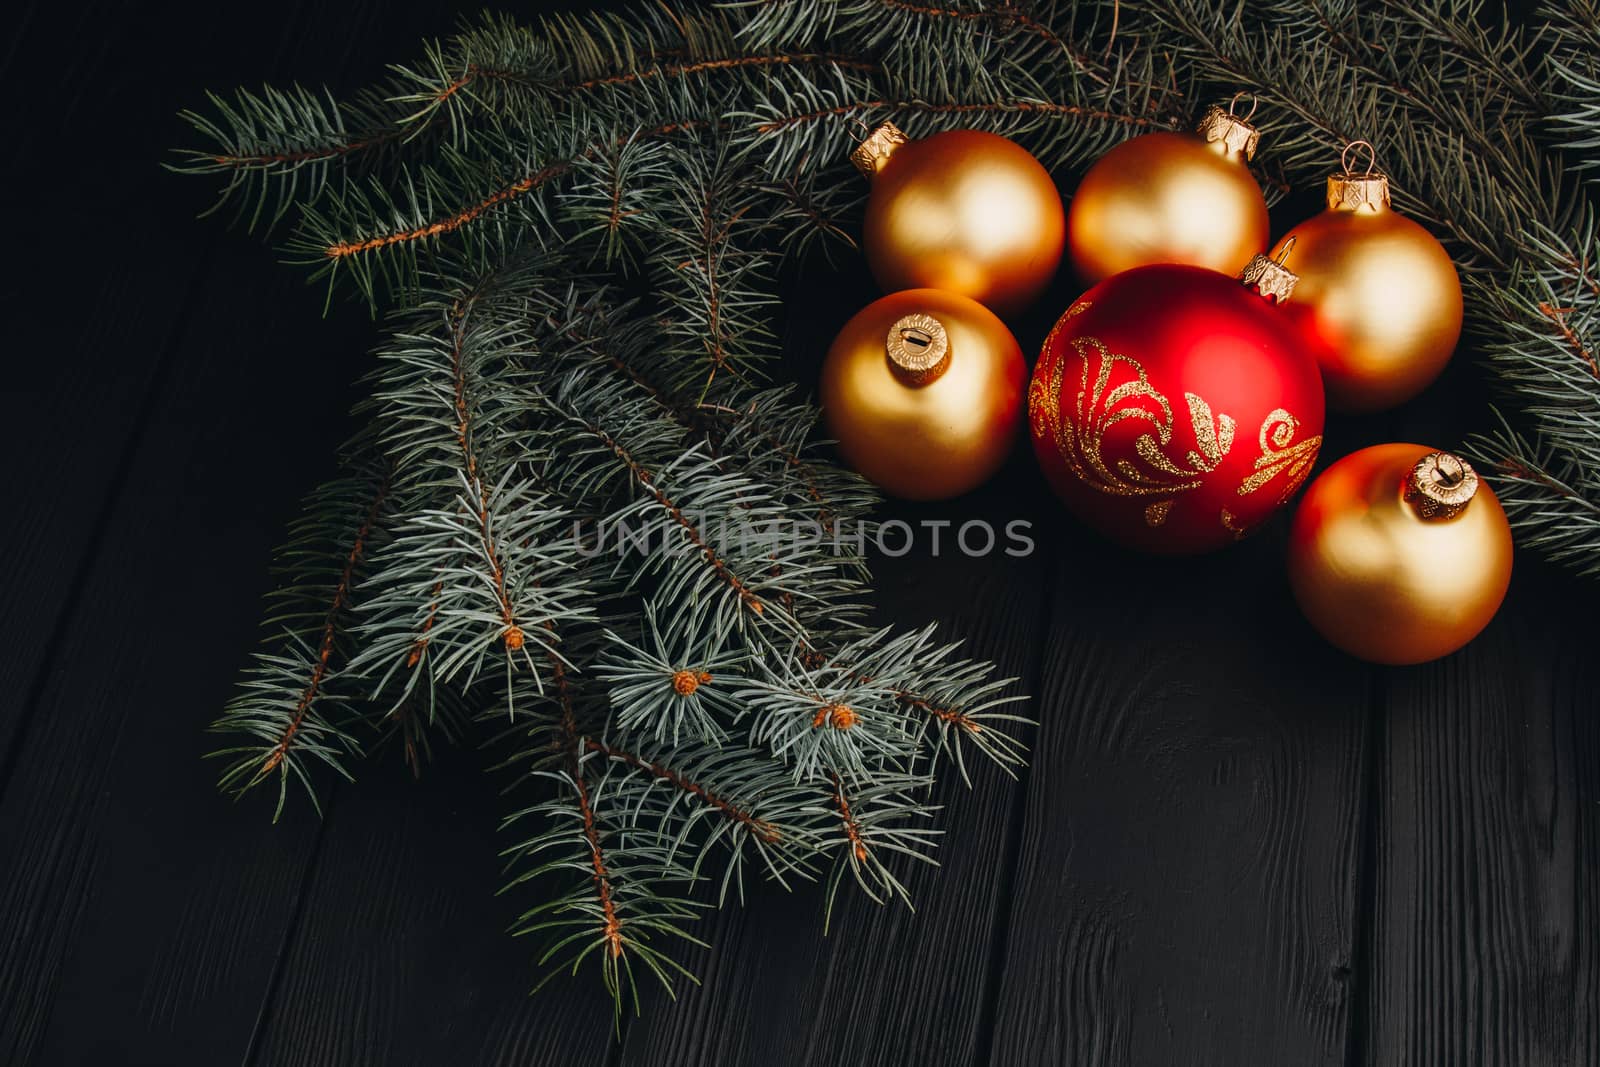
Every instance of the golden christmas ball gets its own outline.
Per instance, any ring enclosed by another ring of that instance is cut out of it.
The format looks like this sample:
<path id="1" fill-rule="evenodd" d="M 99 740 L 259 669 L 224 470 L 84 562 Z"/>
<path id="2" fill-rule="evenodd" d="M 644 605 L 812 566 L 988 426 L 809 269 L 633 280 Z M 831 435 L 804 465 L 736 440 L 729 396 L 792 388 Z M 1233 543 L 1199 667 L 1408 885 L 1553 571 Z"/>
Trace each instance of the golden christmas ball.
<path id="1" fill-rule="evenodd" d="M 945 291 L 923 288 L 894 293 L 870 304 L 846 324 L 830 347 L 822 368 L 821 399 L 824 421 L 847 464 L 892 495 L 912 500 L 935 500 L 956 496 L 981 484 L 1003 464 L 1019 432 L 1026 365 L 1016 340 L 994 314 L 973 300 Z"/>
<path id="2" fill-rule="evenodd" d="M 875 279 L 886 292 L 927 286 L 971 297 L 1003 315 L 1021 311 L 1053 278 L 1063 250 L 1065 227 L 1061 197 L 1047 171 L 1028 151 L 1002 136 L 975 130 L 952 130 L 914 141 L 888 123 L 877 128 L 852 154 L 852 160 L 872 183 L 862 233 L 865 256 Z"/>
<path id="3" fill-rule="evenodd" d="M 1425 228 L 1391 209 L 1388 179 L 1369 170 L 1365 175 L 1346 172 L 1328 177 L 1326 210 L 1290 231 L 1296 240 L 1295 267 L 1301 278 L 1290 314 L 1298 321 L 1322 369 L 1329 405 L 1344 412 L 1376 411 L 1394 406 L 1416 395 L 1439 375 L 1454 351 L 1462 328 L 1463 296 L 1457 272 L 1447 252 Z"/>
<path id="4" fill-rule="evenodd" d="M 1092 284 L 1133 267 L 1162 263 L 1193 265 L 1231 274 L 1265 248 L 1269 239 L 1268 211 L 1259 186 L 1247 167 L 1260 135 L 1247 121 L 1216 105 L 1209 109 L 1195 134 L 1159 131 L 1132 138 L 1109 151 L 1087 171 L 1072 198 L 1068 218 L 1069 246 L 1074 267 L 1086 283 Z"/>
<path id="5" fill-rule="evenodd" d="M 1336 462 L 1314 481 L 1299 504 L 1291 529 L 1287 566 L 1293 591 L 1306 617 L 1331 643 L 1360 658 L 1384 664 L 1414 664 L 1444 656 L 1471 641 L 1493 618 L 1509 586 L 1513 552 L 1509 523 L 1495 495 L 1463 459 L 1416 444 L 1384 444 L 1363 449 Z"/>

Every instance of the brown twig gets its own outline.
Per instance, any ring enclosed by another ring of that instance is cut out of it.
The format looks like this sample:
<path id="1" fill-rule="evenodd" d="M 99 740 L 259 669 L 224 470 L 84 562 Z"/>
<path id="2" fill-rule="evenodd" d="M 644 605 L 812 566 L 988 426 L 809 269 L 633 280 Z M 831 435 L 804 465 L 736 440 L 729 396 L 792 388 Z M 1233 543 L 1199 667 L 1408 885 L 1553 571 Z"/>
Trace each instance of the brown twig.
<path id="1" fill-rule="evenodd" d="M 585 421 L 583 426 L 625 465 L 637 481 L 684 531 L 715 572 L 739 597 L 750 610 L 758 615 L 764 612 L 764 603 L 729 566 L 705 539 L 699 529 L 663 491 L 655 485 L 653 475 L 619 442 L 598 425 Z"/>
<path id="2" fill-rule="evenodd" d="M 937 104 L 918 101 L 896 101 L 885 99 L 850 102 L 825 109 L 783 117 L 757 126 L 756 133 L 767 134 L 820 119 L 845 115 L 861 111 L 892 110 L 909 110 L 932 114 L 1014 113 L 1061 115 L 1110 122 L 1141 128 L 1168 129 L 1171 124 L 1161 119 L 1046 101 L 1011 101 L 995 103 Z"/>
<path id="3" fill-rule="evenodd" d="M 835 517 L 830 510 L 826 499 L 822 492 L 813 467 L 793 451 L 788 449 L 773 435 L 763 432 L 760 438 L 786 466 L 798 472 L 809 496 L 818 509 L 817 518 L 825 533 L 832 524 Z"/>
<path id="4" fill-rule="evenodd" d="M 1081 72 L 1102 85 L 1108 84 L 1107 78 L 1090 57 L 1061 37 L 1046 25 L 1019 7 L 1007 4 L 984 10 L 966 10 L 914 3 L 909 0 L 878 0 L 885 7 L 931 18 L 944 18 L 962 21 L 1008 22 L 1058 48 L 1073 60 Z"/>
<path id="5" fill-rule="evenodd" d="M 421 660 L 431 639 L 430 632 L 434 625 L 439 607 L 439 597 L 445 583 L 441 580 L 434 585 L 430 595 L 432 599 L 428 614 L 420 631 L 420 635 L 414 643 L 406 662 L 406 668 L 414 667 Z"/>
<path id="6" fill-rule="evenodd" d="M 1566 501 L 1596 515 L 1600 515 L 1600 504 L 1590 500 L 1579 491 L 1541 467 L 1533 467 L 1509 455 L 1497 461 L 1495 465 L 1500 475 L 1520 481 L 1537 485 Z"/>
<path id="7" fill-rule="evenodd" d="M 1578 358 L 1585 363 L 1591 376 L 1600 378 L 1600 366 L 1595 356 L 1572 328 L 1567 318 L 1575 309 L 1568 307 L 1557 307 L 1548 302 L 1541 302 L 1538 306 L 1540 311 L 1555 327 L 1558 332 Z"/>
<path id="8" fill-rule="evenodd" d="M 386 468 L 368 510 L 348 552 L 323 626 L 318 655 L 309 680 L 282 735 L 265 760 L 258 775 L 268 774 L 282 763 L 321 689 L 329 668 L 338 627 L 338 616 L 346 604 L 365 545 L 387 496 L 392 471 Z"/>
<path id="9" fill-rule="evenodd" d="M 1569 252 L 1562 256 L 1565 263 L 1577 276 L 1577 281 L 1595 295 L 1600 295 L 1600 280 L 1591 274 L 1587 259 L 1581 261 Z"/>
<path id="10" fill-rule="evenodd" d="M 846 56 L 826 53 L 792 53 L 782 54 L 725 57 L 686 63 L 660 63 L 663 55 L 651 56 L 636 70 L 577 81 L 544 83 L 540 88 L 549 93 L 569 93 L 637 83 L 660 77 L 675 77 L 756 67 L 773 67 L 818 64 L 830 64 L 846 69 L 869 71 L 878 69 L 875 63 Z M 496 80 L 535 85 L 540 83 L 523 72 L 469 64 L 461 74 L 437 90 L 434 96 L 435 103 L 443 103 L 477 80 Z"/>
<path id="11" fill-rule="evenodd" d="M 747 68 L 829 64 L 845 69 L 869 72 L 879 69 L 875 62 L 827 53 L 794 53 L 757 56 L 737 56 L 686 63 L 661 64 L 634 71 L 576 82 L 548 84 L 546 90 L 554 94 L 585 91 L 603 87 L 631 84 L 659 77 L 673 77 Z M 374 130 L 362 137 L 339 143 L 289 152 L 212 155 L 211 161 L 220 166 L 239 167 L 284 165 L 339 158 L 391 143 L 414 131 L 398 125 Z M 487 80 L 528 83 L 533 81 L 521 72 L 470 64 L 463 73 L 435 90 L 431 99 L 435 105 L 444 104 L 476 81 Z M 665 53 L 654 59 L 667 58 Z"/>
<path id="12" fill-rule="evenodd" d="M 698 783 L 658 763 L 587 737 L 583 742 L 587 750 L 622 762 L 649 773 L 660 780 L 668 782 L 703 801 L 732 821 L 746 827 L 766 844 L 776 844 L 781 838 L 779 831 L 769 823 L 747 812 Z"/>
<path id="13" fill-rule="evenodd" d="M 982 725 L 957 708 L 946 708 L 937 706 L 925 699 L 902 689 L 895 694 L 906 706 L 916 708 L 941 721 L 956 726 L 969 733 L 982 733 Z"/>
<path id="14" fill-rule="evenodd" d="M 573 704 L 565 670 L 559 658 L 550 653 L 549 658 L 561 709 L 561 721 L 568 757 L 568 767 L 583 824 L 585 838 L 589 849 L 593 878 L 603 915 L 603 934 L 613 959 L 620 957 L 623 949 L 622 923 L 616 912 L 613 892 L 580 757 L 582 742 L 579 736 Z"/>
<path id="15" fill-rule="evenodd" d="M 472 446 L 470 432 L 470 412 L 467 397 L 464 357 L 466 321 L 473 307 L 475 295 L 456 301 L 450 312 L 451 336 L 451 369 L 453 385 L 453 405 L 457 420 L 455 431 L 465 473 L 477 496 L 478 535 L 483 552 L 490 566 L 494 591 L 504 626 L 501 634 L 508 650 L 514 651 L 522 647 L 525 635 L 516 623 L 513 608 L 506 586 L 504 568 L 494 541 L 489 515 L 488 490 L 479 474 L 477 458 Z"/>
<path id="16" fill-rule="evenodd" d="M 553 162 L 504 187 L 450 216 L 419 227 L 387 233 L 360 240 L 340 242 L 327 246 L 323 252 L 329 259 L 341 259 L 397 244 L 407 243 L 447 234 L 467 225 L 495 207 L 523 196 L 565 174 L 579 163 L 593 157 L 607 147 L 619 146 L 633 139 L 649 139 L 668 136 L 701 126 L 697 120 L 665 124 L 630 136 L 592 145 L 569 159 Z"/>
<path id="17" fill-rule="evenodd" d="M 338 158 L 394 141 L 401 133 L 397 129 L 376 132 L 364 138 L 291 152 L 261 153 L 237 155 L 212 155 L 210 160 L 219 166 L 242 167 L 284 165 Z"/>
<path id="18" fill-rule="evenodd" d="M 868 852 L 860 831 L 860 827 L 850 807 L 841 779 L 836 773 L 831 776 L 834 787 L 834 800 L 842 821 L 846 836 L 852 847 L 853 855 L 858 862 L 865 862 Z"/>
<path id="19" fill-rule="evenodd" d="M 720 286 L 717 268 L 718 250 L 719 244 L 747 209 L 741 208 L 721 224 L 708 213 L 703 213 L 701 229 L 705 250 L 705 261 L 699 265 L 706 284 L 706 305 L 708 320 L 704 331 L 708 353 L 711 358 L 710 376 L 714 377 L 727 363 L 727 353 L 722 332 Z M 693 264 L 692 260 L 679 265 L 678 270 L 688 270 Z"/>
<path id="20" fill-rule="evenodd" d="M 494 207 L 528 193 L 570 169 L 572 161 L 563 161 L 540 169 L 447 218 L 423 226 L 376 236 L 364 240 L 336 243 L 327 247 L 325 254 L 332 259 L 344 258 L 396 244 L 419 240 L 451 232 L 466 225 Z"/>
<path id="21" fill-rule="evenodd" d="M 875 63 L 846 56 L 826 53 L 794 53 L 790 54 L 727 57 L 684 64 L 660 65 L 571 84 L 566 91 L 582 91 L 596 88 L 635 83 L 656 77 L 666 76 L 670 77 L 753 67 L 771 67 L 816 64 L 831 64 L 840 68 L 862 71 L 875 71 L 879 67 Z"/>

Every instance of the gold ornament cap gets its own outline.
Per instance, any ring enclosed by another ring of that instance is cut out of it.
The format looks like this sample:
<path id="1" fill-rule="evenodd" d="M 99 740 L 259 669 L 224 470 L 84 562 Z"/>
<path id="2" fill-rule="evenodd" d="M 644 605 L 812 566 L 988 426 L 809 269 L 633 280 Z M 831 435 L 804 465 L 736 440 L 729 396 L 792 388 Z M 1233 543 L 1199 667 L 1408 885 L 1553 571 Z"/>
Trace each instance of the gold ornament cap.
<path id="1" fill-rule="evenodd" d="M 951 356 L 948 333 L 944 325 L 934 316 L 924 313 L 911 313 L 900 318 L 890 327 L 886 339 L 886 351 L 893 373 L 903 384 L 920 388 L 938 379 L 948 368 Z"/>
<path id="2" fill-rule="evenodd" d="M 1388 208 L 1390 204 L 1390 190 L 1387 176 L 1375 170 L 1375 151 L 1370 143 L 1363 140 L 1347 144 L 1341 159 L 1341 172 L 1327 178 L 1327 209 L 1332 210 L 1354 211 L 1365 207 Z M 1364 172 L 1356 173 L 1350 166 L 1350 153 L 1365 148 L 1368 158 L 1368 165 Z"/>
<path id="3" fill-rule="evenodd" d="M 1241 117 L 1234 113 L 1232 100 L 1226 109 L 1219 105 L 1210 105 L 1197 127 L 1197 132 L 1209 143 L 1221 143 L 1230 154 L 1242 154 L 1246 160 L 1252 159 L 1260 139 L 1259 131 L 1248 122 L 1249 115 Z M 1254 114 L 1255 106 L 1252 102 L 1250 116 Z M 1236 94 L 1235 101 L 1243 94 Z"/>
<path id="4" fill-rule="evenodd" d="M 885 166 L 896 149 L 909 141 L 908 136 L 891 122 L 884 122 L 871 131 L 851 153 L 850 160 L 865 177 L 871 179 Z"/>
<path id="5" fill-rule="evenodd" d="M 1239 280 L 1247 287 L 1253 289 L 1262 296 L 1272 298 L 1278 303 L 1288 302 L 1300 276 L 1283 265 L 1297 240 L 1291 236 L 1283 245 L 1275 258 L 1264 254 L 1256 254 L 1240 273 Z"/>
<path id="6" fill-rule="evenodd" d="M 1418 461 L 1407 476 L 1404 491 L 1404 498 L 1420 518 L 1431 521 L 1452 519 L 1466 509 L 1477 492 L 1480 479 L 1468 462 L 1450 452 L 1436 451 L 1428 454 Z"/>

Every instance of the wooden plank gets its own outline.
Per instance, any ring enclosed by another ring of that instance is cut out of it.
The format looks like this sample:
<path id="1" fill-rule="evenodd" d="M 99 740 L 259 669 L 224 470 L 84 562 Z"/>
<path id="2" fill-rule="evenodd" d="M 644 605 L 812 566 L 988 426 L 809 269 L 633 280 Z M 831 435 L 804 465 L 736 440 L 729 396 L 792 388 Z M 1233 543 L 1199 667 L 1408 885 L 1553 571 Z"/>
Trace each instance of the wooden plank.
<path id="1" fill-rule="evenodd" d="M 7 173 L 19 209 L 7 223 L 12 243 L 28 250 L 26 271 L 0 293 L 12 351 L 22 354 L 0 388 L 13 440 L 29 443 L 26 462 L 0 466 L 0 494 L 20 504 L 0 511 L 0 542 L 31 564 L 15 570 L 0 589 L 0 688 L 27 698 L 0 702 L 0 787 L 68 615 L 80 604 L 79 576 L 100 546 L 113 494 L 129 474 L 128 457 L 172 373 L 171 351 L 197 288 L 217 253 L 272 259 L 256 238 L 224 234 L 221 220 L 194 221 L 215 195 L 216 184 L 164 172 L 173 145 L 194 143 L 177 111 L 203 105 L 205 89 L 268 78 L 355 81 L 381 72 L 378 60 L 352 65 L 347 48 L 373 31 L 373 9 L 356 5 L 324 19 L 315 38 L 300 32 L 302 4 L 230 10 L 228 48 L 212 39 L 213 10 L 200 5 L 51 5 L 36 16 L 16 61 L 30 98 L 61 100 L 62 109 L 39 111 L 40 121 L 24 122 Z M 225 327 L 211 341 L 222 353 L 233 338 Z"/>
<path id="2" fill-rule="evenodd" d="M 1373 916 L 1368 949 L 1372 962 L 1365 1061 L 1377 1065 L 1491 1065 L 1550 1067 L 1600 1063 L 1600 703 L 1600 670 L 1594 658 L 1593 587 L 1521 555 L 1507 602 L 1493 624 L 1467 649 L 1438 663 L 1389 673 L 1380 742 Z"/>
<path id="3" fill-rule="evenodd" d="M 328 430 L 285 434 L 280 412 L 292 405 L 310 425 L 338 426 L 346 404 L 342 389 L 306 390 L 303 377 L 317 364 L 355 371 L 333 332 L 314 325 L 308 294 L 268 262 L 213 281 L 180 344 L 171 382 L 144 433 L 104 532 L 103 551 L 89 572 L 0 809 L 0 849 L 10 868 L 0 909 L 0 1002 L 24 1024 L 8 1031 L 2 1062 L 153 1061 L 179 1034 L 209 1062 L 240 1058 L 297 895 L 316 825 L 299 813 L 274 830 L 263 797 L 240 809 L 216 794 L 215 767 L 201 758 L 214 741 L 202 732 L 231 688 L 244 651 L 253 644 L 265 560 L 310 471 L 328 466 Z M 282 329 L 309 328 L 322 338 L 288 354 Z"/>
<path id="4" fill-rule="evenodd" d="M 1227 552 L 1198 560 L 1164 560 L 1125 553 L 1063 524 L 1049 542 L 1061 561 L 1039 705 L 1042 723 L 1026 814 L 991 1057 L 994 1064 L 1344 1064 L 1350 1018 L 1347 990 L 1357 894 L 1369 672 L 1325 648 L 1299 619 L 1281 575 L 1281 519 L 1271 531 Z"/>
<path id="5" fill-rule="evenodd" d="M 536 888 L 497 898 L 503 879 L 498 853 L 505 843 L 496 830 L 506 804 L 480 753 L 448 750 L 415 781 L 392 746 L 362 768 L 356 785 L 343 789 L 337 810 L 329 819 L 322 851 L 252 1063 L 301 1067 L 434 1067 L 441 1064 L 539 1064 L 604 1067 L 613 1043 L 611 1002 L 596 978 L 559 979 L 533 997 L 535 945 L 506 933 Z"/>
<path id="6" fill-rule="evenodd" d="M 157 166 L 174 99 L 187 74 L 172 27 L 122 4 L 42 5 L 12 59 L 15 80 L 29 85 L 29 96 L 63 102 L 50 121 L 24 122 L 4 162 L 15 202 L 30 205 L 7 222 L 11 239 L 29 252 L 26 272 L 13 272 L 0 295 L 17 358 L 0 389 L 14 440 L 28 442 L 27 461 L 0 467 L 0 493 L 18 504 L 0 511 L 0 542 L 31 565 L 15 569 L 0 591 L 0 637 L 9 653 L 0 661 L 0 687 L 20 698 L 0 703 L 0 788 L 23 716 L 36 698 L 46 657 L 59 643 L 59 629 L 79 576 L 105 522 L 107 501 L 126 468 L 124 458 L 163 370 L 161 356 L 193 294 L 199 266 L 215 236 L 188 222 L 199 202 L 190 196 L 184 209 L 165 189 L 175 182 Z M 287 37 L 287 26 L 262 27 L 235 59 L 262 70 Z M 131 122 L 123 87 L 137 81 L 151 112 Z"/>
<path id="7" fill-rule="evenodd" d="M 202 84 L 234 84 L 280 49 L 321 72 L 353 80 L 376 75 L 380 59 L 350 60 L 394 14 L 388 8 L 352 5 L 300 36 L 292 13 L 268 9 L 240 17 L 237 48 L 217 49 L 195 39 L 207 22 L 180 8 L 102 27 L 119 38 L 116 56 L 89 96 L 87 136 L 112 119 L 131 132 L 108 169 L 66 168 L 57 193 L 90 210 L 25 216 L 23 225 L 52 231 L 59 248 L 32 235 L 46 289 L 21 317 L 33 372 L 16 407 L 24 439 L 48 443 L 33 466 L 14 465 L 8 489 L 30 505 L 5 531 L 8 547 L 35 561 L 8 589 L 6 640 L 17 632 L 5 682 L 19 692 L 52 654 L 29 700 L 5 704 L 16 747 L 0 813 L 0 851 L 8 860 L 0 896 L 0 1062 L 167 1062 L 178 1044 L 206 1064 L 242 1059 L 296 910 L 318 829 L 302 808 L 274 830 L 261 798 L 240 811 L 216 794 L 204 727 L 221 705 L 254 638 L 267 561 L 299 494 L 328 471 L 373 327 L 359 310 L 323 322 L 320 298 L 249 237 L 224 239 L 238 263 L 208 274 L 200 249 L 216 226 L 191 220 L 208 195 L 197 182 L 163 174 L 156 166 L 179 134 L 173 110 L 196 101 Z M 86 301 L 78 277 L 88 248 L 111 281 Z M 129 122 L 125 93 L 138 83 L 154 118 Z M 20 736 L 12 713 L 23 703 L 34 712 Z M 146 81 L 132 76 L 143 63 L 159 71 Z M 79 557 L 93 560 L 75 580 Z"/>
<path id="8" fill-rule="evenodd" d="M 85 115 L 85 102 L 100 102 L 101 76 L 115 67 L 107 65 L 137 7 L 122 0 L 92 0 L 72 5 L 36 0 L 27 0 L 8 9 L 8 36 L 0 46 L 0 79 L 10 90 L 49 103 L 21 116 L 0 146 L 0 169 L 9 181 L 35 183 L 48 189 L 51 178 L 61 178 L 59 169 L 38 165 L 40 146 L 74 136 L 68 130 L 80 130 L 83 135 L 117 132 L 110 128 L 112 113 Z M 279 43 L 281 34 L 256 42 L 257 47 Z M 33 116 L 49 121 L 26 121 Z"/>

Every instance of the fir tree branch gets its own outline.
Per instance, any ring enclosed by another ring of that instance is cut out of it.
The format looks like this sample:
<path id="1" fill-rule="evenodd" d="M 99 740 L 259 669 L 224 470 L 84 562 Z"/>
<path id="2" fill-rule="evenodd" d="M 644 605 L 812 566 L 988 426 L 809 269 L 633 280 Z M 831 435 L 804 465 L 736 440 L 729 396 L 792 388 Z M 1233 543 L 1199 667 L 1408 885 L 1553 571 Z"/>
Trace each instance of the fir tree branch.
<path id="1" fill-rule="evenodd" d="M 1501 503 L 1518 531 L 1522 543 L 1584 575 L 1600 576 L 1600 483 L 1571 457 L 1562 455 L 1543 442 L 1530 441 L 1502 423 L 1498 431 L 1476 436 L 1467 443 L 1474 456 L 1485 463 Z"/>
<path id="2" fill-rule="evenodd" d="M 827 916 L 830 923 L 837 892 L 846 871 L 869 898 L 881 904 L 893 898 L 909 902 L 909 890 L 888 863 L 896 855 L 927 864 L 934 863 L 932 851 L 938 832 L 915 823 L 931 814 L 931 807 L 913 799 L 911 791 L 925 786 L 927 780 L 885 769 L 868 782 L 855 783 L 839 775 L 824 780 L 818 808 L 833 824 L 837 857 L 827 890 Z"/>
<path id="3" fill-rule="evenodd" d="M 1085 120 L 1147 130 L 1173 128 L 1172 120 L 1147 115 L 1124 113 L 1098 108 L 1077 106 L 1058 102 L 1016 99 L 996 101 L 932 103 L 927 101 L 873 98 L 845 102 L 807 112 L 781 116 L 755 125 L 754 132 L 759 135 L 772 135 L 824 119 L 890 112 L 950 116 L 995 115 L 1034 115 Z"/>
<path id="4" fill-rule="evenodd" d="M 361 562 L 370 535 L 387 499 L 392 471 L 386 468 L 369 508 L 351 543 L 328 610 L 311 675 L 291 717 L 257 773 L 256 779 L 262 778 L 278 768 L 288 754 L 298 733 L 320 692 L 334 652 L 334 641 L 353 586 L 356 569 Z"/>
<path id="5" fill-rule="evenodd" d="M 518 623 L 506 586 L 505 568 L 500 558 L 491 522 L 489 494 L 480 474 L 478 458 L 473 449 L 471 438 L 472 417 L 467 400 L 467 377 L 464 364 L 466 323 L 476 297 L 472 295 L 457 300 L 449 311 L 450 374 L 453 388 L 453 407 L 456 420 L 455 437 L 461 456 L 462 471 L 475 496 L 478 542 L 491 577 L 494 594 L 504 626 L 500 636 L 508 652 L 519 650 L 525 641 L 525 635 Z M 430 623 L 434 613 L 430 609 Z"/>
<path id="6" fill-rule="evenodd" d="M 591 144 L 577 154 L 539 166 L 513 182 L 503 185 L 446 215 L 424 223 L 326 243 L 320 247 L 320 255 L 331 261 L 344 260 L 396 246 L 423 242 L 449 235 L 481 219 L 496 209 L 521 198 L 568 174 L 578 163 L 591 159 L 606 149 L 620 146 L 630 140 L 661 138 L 692 130 L 702 124 L 697 122 L 666 123 L 622 138 L 611 138 Z"/>
<path id="7" fill-rule="evenodd" d="M 323 253 L 328 259 L 336 260 L 382 249 L 391 245 L 426 240 L 458 230 L 499 205 L 523 195 L 566 173 L 573 164 L 568 160 L 546 166 L 458 211 L 452 215 L 421 226 L 380 234 L 363 239 L 338 242 L 328 245 Z"/>
<path id="8" fill-rule="evenodd" d="M 647 773 L 700 800 L 728 819 L 746 828 L 755 836 L 767 844 L 777 844 L 782 836 L 777 828 L 712 792 L 704 786 L 685 777 L 672 769 L 638 755 L 587 737 L 583 743 L 587 751 L 594 752 Z"/>
<path id="9" fill-rule="evenodd" d="M 1087 53 L 1059 35 L 1043 22 L 1015 4 L 1003 3 L 995 7 L 979 9 L 965 9 L 917 3 L 912 0 L 876 0 L 886 9 L 934 19 L 949 19 L 972 22 L 994 22 L 1015 27 L 1026 33 L 1037 37 L 1069 57 L 1083 74 L 1100 85 L 1108 85 L 1111 81 L 1101 68 Z"/>
<path id="10" fill-rule="evenodd" d="M 352 598 L 357 585 L 364 582 L 371 545 L 389 523 L 393 469 L 374 457 L 370 435 L 362 435 L 350 446 L 349 473 L 311 494 L 304 516 L 291 527 L 289 539 L 279 556 L 290 582 L 269 595 L 265 626 L 272 635 L 268 650 L 259 652 L 238 693 L 209 730 L 241 740 L 212 754 L 228 761 L 221 777 L 222 788 L 239 795 L 276 774 L 280 782 L 274 818 L 281 814 L 290 777 L 311 785 L 306 760 L 320 761 L 349 778 L 342 757 L 359 752 L 361 745 L 347 730 L 352 718 L 346 707 L 353 694 L 346 682 L 345 652 L 341 645 L 352 622 Z"/>
<path id="11" fill-rule="evenodd" d="M 874 62 L 839 54 L 801 52 L 751 55 L 732 55 L 689 62 L 661 63 L 554 86 L 557 92 L 583 92 L 597 89 L 632 85 L 655 78 L 678 78 L 702 73 L 808 65 L 829 65 L 862 72 L 872 72 L 878 69 Z M 453 82 L 448 92 L 455 91 L 462 86 Z"/>
<path id="12" fill-rule="evenodd" d="M 1578 334 L 1571 324 L 1570 317 L 1579 310 L 1574 306 L 1557 307 L 1547 300 L 1538 303 L 1538 311 L 1549 321 L 1557 334 L 1572 354 L 1587 370 L 1590 375 L 1600 377 L 1600 365 L 1586 343 Z"/>
<path id="13" fill-rule="evenodd" d="M 615 437 L 603 427 L 580 416 L 574 416 L 580 428 L 593 438 L 621 464 L 647 498 L 663 511 L 716 575 L 748 610 L 758 616 L 766 612 L 766 603 L 753 589 L 751 580 L 735 572 L 728 561 L 717 550 L 699 524 L 689 518 L 684 509 L 659 486 L 657 473 L 647 468 Z"/>
<path id="14" fill-rule="evenodd" d="M 565 668 L 555 656 L 549 656 L 549 664 L 554 682 L 555 694 L 560 710 L 560 720 L 564 747 L 567 754 L 568 776 L 572 783 L 593 870 L 594 885 L 604 918 L 602 935 L 612 960 L 619 959 L 623 950 L 622 923 L 618 917 L 608 872 L 596 827 L 596 822 L 580 757 L 584 746 L 578 730 Z"/>
<path id="15" fill-rule="evenodd" d="M 855 863 L 864 863 L 869 859 L 869 855 L 860 826 L 851 810 L 850 803 L 842 780 L 837 774 L 830 775 L 833 789 L 832 801 L 837 811 L 850 854 Z"/>

